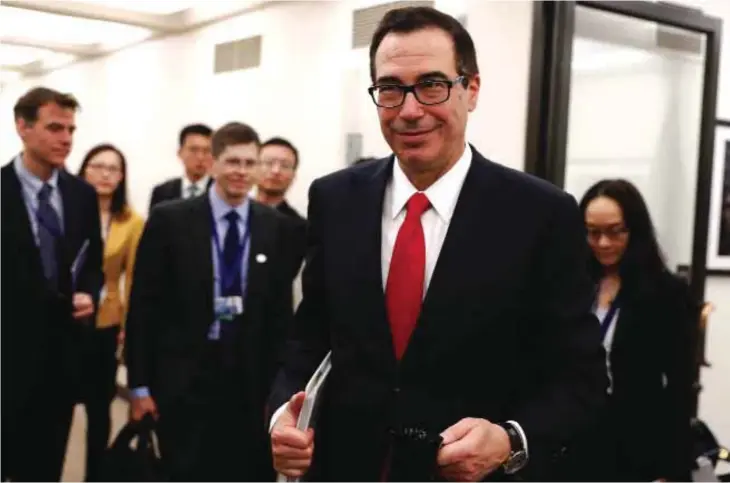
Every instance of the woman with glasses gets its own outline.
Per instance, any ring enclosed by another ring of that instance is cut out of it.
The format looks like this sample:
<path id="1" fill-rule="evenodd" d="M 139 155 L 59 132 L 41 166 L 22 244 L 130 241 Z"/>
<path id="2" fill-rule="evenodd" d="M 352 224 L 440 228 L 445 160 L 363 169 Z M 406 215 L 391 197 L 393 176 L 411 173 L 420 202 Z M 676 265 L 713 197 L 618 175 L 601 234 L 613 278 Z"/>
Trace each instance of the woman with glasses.
<path id="1" fill-rule="evenodd" d="M 592 252 L 589 262 L 595 289 L 594 312 L 599 322 L 606 352 L 609 378 L 608 403 L 597 432 L 593 427 L 588 441 L 574 445 L 575 457 L 570 461 L 585 472 L 576 479 L 608 481 L 651 481 L 655 480 L 690 481 L 691 463 L 689 424 L 691 415 L 694 347 L 693 334 L 699 313 L 686 284 L 668 270 L 659 246 L 647 206 L 638 190 L 627 180 L 613 179 L 599 181 L 587 191 L 580 203 L 587 230 L 587 240 Z"/>
<path id="2" fill-rule="evenodd" d="M 124 325 L 126 304 L 130 290 L 137 246 L 143 230 L 144 220 L 132 210 L 127 201 L 126 184 L 126 160 L 121 151 L 111 144 L 101 144 L 91 149 L 83 160 L 79 174 L 97 190 L 104 248 L 104 266 L 105 284 L 101 293 L 95 326 L 89 329 L 83 351 L 83 372 L 81 402 L 86 406 L 87 420 L 87 440 L 86 481 L 99 481 L 101 464 L 109 439 L 111 426 L 110 405 L 116 393 L 117 349 L 124 341 Z"/>

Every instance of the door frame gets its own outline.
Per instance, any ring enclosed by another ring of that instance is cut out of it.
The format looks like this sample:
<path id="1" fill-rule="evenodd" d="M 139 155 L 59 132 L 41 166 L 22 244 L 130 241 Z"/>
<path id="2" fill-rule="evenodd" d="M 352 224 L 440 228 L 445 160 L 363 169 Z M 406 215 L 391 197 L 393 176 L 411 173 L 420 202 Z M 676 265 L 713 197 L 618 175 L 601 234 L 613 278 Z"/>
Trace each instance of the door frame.
<path id="1" fill-rule="evenodd" d="M 685 267 L 693 296 L 704 301 L 707 270 L 708 235 L 712 185 L 714 140 L 722 27 L 722 20 L 705 14 L 702 10 L 664 2 L 632 1 L 585 1 L 559 2 L 543 1 L 536 2 L 533 11 L 533 29 L 526 137 L 525 171 L 547 180 L 562 188 L 565 181 L 567 140 L 571 77 L 572 46 L 575 29 L 575 9 L 579 6 L 654 22 L 704 34 L 706 40 L 702 103 L 691 263 L 691 267 Z M 696 387 L 694 415 L 697 411 L 697 397 L 701 388 L 699 384 L 700 368 L 698 363 L 695 372 Z M 704 341 L 698 341 L 700 347 L 704 347 Z"/>

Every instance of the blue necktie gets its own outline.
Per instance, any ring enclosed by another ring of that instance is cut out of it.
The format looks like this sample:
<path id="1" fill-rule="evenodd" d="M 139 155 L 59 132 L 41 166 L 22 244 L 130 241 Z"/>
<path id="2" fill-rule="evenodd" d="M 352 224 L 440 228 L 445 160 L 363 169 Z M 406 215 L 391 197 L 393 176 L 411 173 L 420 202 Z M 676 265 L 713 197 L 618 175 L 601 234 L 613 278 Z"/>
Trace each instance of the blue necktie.
<path id="1" fill-rule="evenodd" d="M 39 245 L 42 263 L 45 275 L 52 287 L 57 288 L 58 284 L 58 269 L 56 253 L 57 240 L 62 236 L 59 218 L 57 213 L 50 203 L 50 197 L 53 187 L 46 183 L 42 187 L 38 194 L 38 206 L 37 213 Z"/>
<path id="2" fill-rule="evenodd" d="M 240 267 L 234 267 L 240 246 L 240 236 L 238 224 L 239 216 L 236 211 L 230 211 L 225 217 L 229 224 L 224 242 L 223 255 L 227 270 L 235 270 L 236 275 L 231 286 L 222 288 L 224 291 L 223 296 L 242 296 L 242 287 Z M 242 262 L 239 259 L 239 264 Z"/>

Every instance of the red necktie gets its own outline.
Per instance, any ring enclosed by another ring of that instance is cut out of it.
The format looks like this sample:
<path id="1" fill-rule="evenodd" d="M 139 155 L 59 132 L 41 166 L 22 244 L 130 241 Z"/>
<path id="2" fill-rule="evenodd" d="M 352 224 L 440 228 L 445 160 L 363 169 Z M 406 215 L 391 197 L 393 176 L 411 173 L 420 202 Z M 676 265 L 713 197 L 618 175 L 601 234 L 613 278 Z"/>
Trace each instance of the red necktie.
<path id="1" fill-rule="evenodd" d="M 426 251 L 423 228 L 421 222 L 421 215 L 431 206 L 428 198 L 422 193 L 416 193 L 408 201 L 406 206 L 407 212 L 405 220 L 398 233 L 391 259 L 386 287 L 386 304 L 396 358 L 400 360 L 405 350 L 420 313 L 423 296 Z"/>

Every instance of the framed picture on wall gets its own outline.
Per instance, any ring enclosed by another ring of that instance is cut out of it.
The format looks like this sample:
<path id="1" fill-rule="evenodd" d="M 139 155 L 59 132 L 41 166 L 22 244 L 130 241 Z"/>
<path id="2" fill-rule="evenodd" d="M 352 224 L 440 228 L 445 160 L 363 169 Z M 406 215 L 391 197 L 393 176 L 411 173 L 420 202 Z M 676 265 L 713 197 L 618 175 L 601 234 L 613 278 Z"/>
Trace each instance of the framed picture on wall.
<path id="1" fill-rule="evenodd" d="M 715 273 L 730 275 L 730 120 L 718 120 L 716 124 L 715 139 L 715 146 L 713 160 L 713 180 L 710 215 L 708 253 L 708 270 Z"/>

